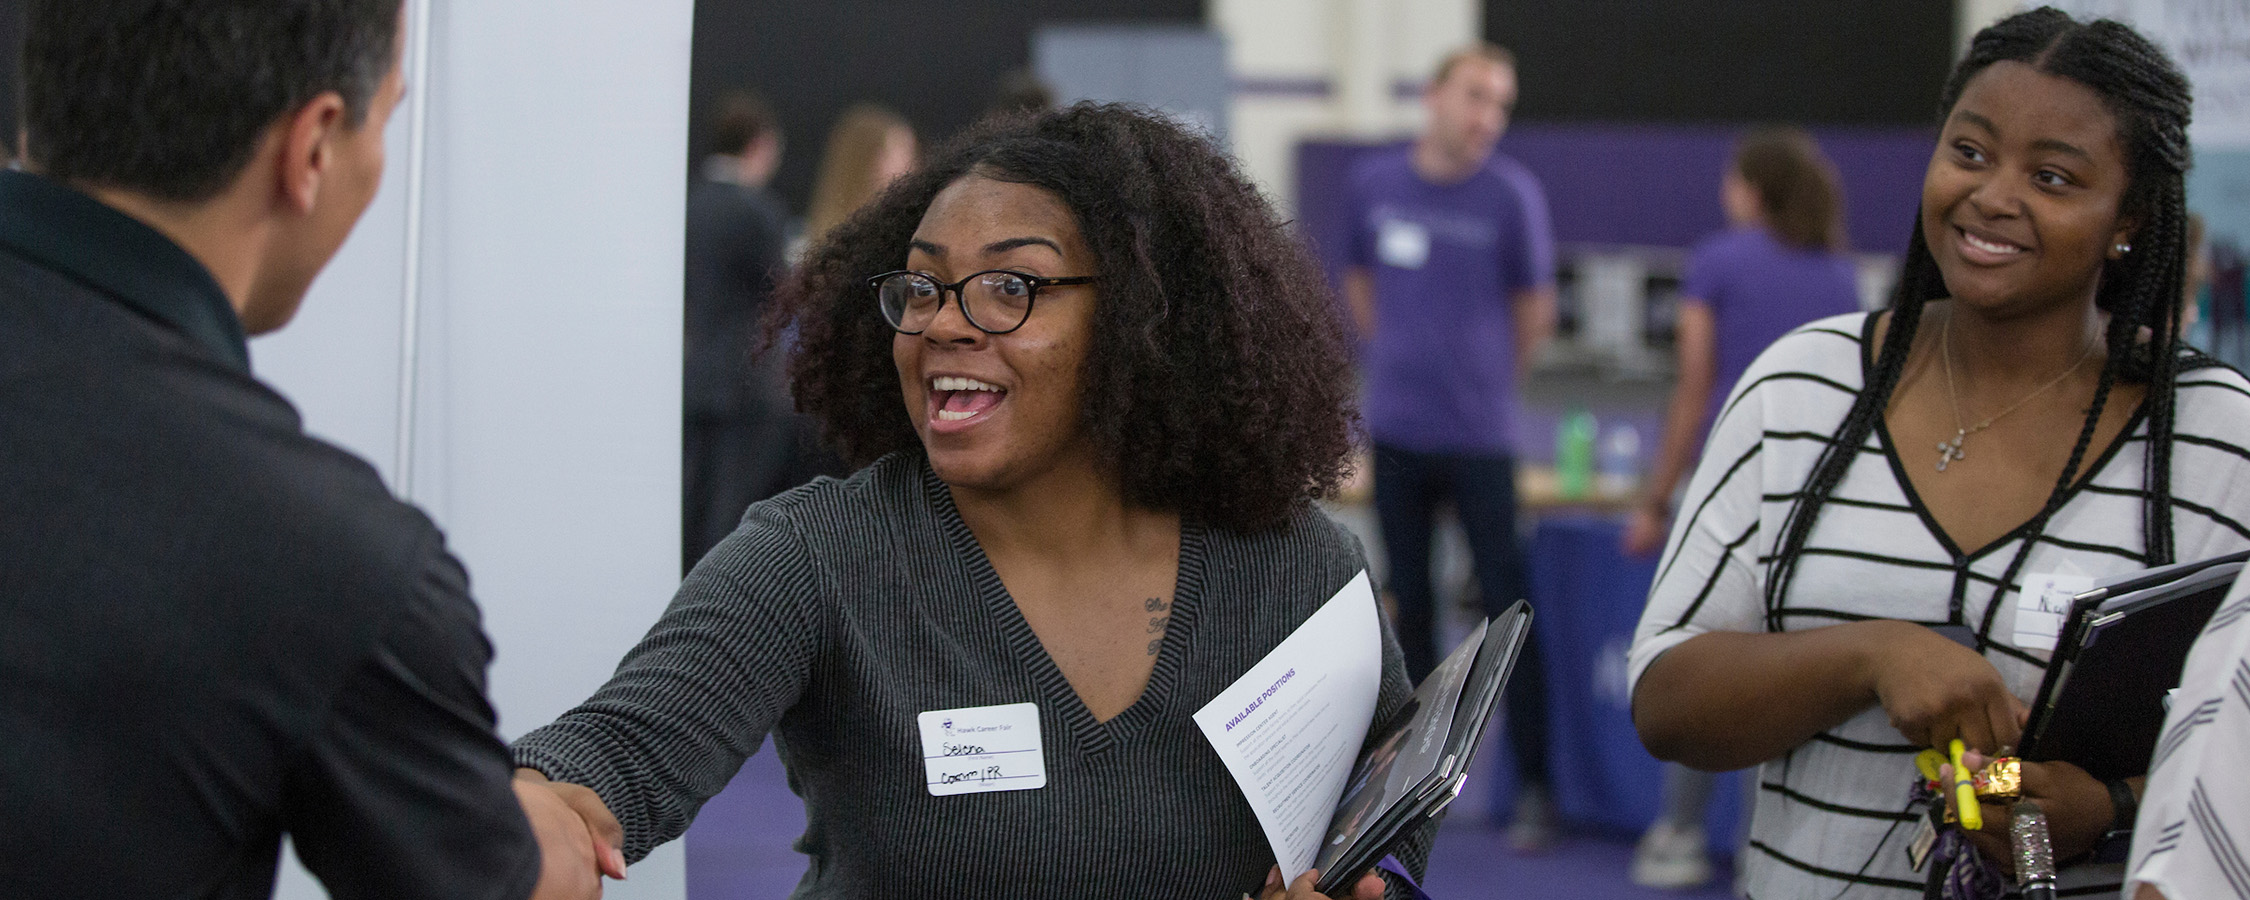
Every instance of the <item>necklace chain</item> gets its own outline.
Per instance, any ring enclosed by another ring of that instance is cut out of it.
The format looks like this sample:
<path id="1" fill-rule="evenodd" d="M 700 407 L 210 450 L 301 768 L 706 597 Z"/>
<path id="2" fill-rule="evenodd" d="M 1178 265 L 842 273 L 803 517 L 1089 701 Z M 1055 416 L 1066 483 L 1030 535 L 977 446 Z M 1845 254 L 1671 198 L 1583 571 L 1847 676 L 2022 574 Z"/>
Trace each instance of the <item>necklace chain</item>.
<path id="1" fill-rule="evenodd" d="M 1973 426 L 1964 425 L 1954 379 L 1950 338 L 1952 316 L 1949 312 L 1944 321 L 1941 332 L 1941 357 L 1943 361 L 1949 402 L 1956 422 L 1956 435 L 1950 440 L 1937 442 L 1939 457 L 1936 463 L 1936 470 L 1943 473 L 1952 462 L 1966 459 L 1961 448 L 1967 437 L 1988 428 L 1996 422 L 2062 382 L 2079 368 L 2092 354 L 2095 345 L 2089 341 L 2080 357 L 2053 378 L 1998 413 L 1985 418 Z"/>

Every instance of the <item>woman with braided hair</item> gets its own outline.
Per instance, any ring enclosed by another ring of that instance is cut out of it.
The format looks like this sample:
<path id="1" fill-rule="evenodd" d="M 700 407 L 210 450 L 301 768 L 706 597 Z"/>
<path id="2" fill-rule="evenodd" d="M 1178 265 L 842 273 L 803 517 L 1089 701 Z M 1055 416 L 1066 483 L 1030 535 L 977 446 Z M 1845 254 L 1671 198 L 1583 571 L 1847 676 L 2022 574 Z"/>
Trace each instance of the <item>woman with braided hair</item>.
<path id="1" fill-rule="evenodd" d="M 1981 30 L 1943 90 L 1943 120 L 1901 282 L 1888 311 L 1819 320 L 1777 341 L 1742 377 L 1720 415 L 1673 532 L 1630 656 L 1635 725 L 1654 755 L 1712 771 L 1764 764 L 1740 886 L 1749 897 L 1917 896 L 1924 888 L 1905 851 L 1916 831 L 1908 795 L 1917 751 L 1959 739 L 1983 755 L 2014 746 L 2055 636 L 2039 601 L 2095 577 L 2250 547 L 2250 492 L 2234 487 L 2250 466 L 2250 381 L 2177 345 L 2190 96 L 2187 82 L 2157 48 L 2125 26 L 2040 8 Z M 2106 784 L 2067 763 L 2023 764 L 2023 790 L 2047 810 L 2068 889 L 2116 890 L 2117 867 L 2083 864 L 2111 828 L 2129 828 L 2138 778 Z M 1998 851 L 2007 821 L 1995 815 L 1975 846 Z"/>

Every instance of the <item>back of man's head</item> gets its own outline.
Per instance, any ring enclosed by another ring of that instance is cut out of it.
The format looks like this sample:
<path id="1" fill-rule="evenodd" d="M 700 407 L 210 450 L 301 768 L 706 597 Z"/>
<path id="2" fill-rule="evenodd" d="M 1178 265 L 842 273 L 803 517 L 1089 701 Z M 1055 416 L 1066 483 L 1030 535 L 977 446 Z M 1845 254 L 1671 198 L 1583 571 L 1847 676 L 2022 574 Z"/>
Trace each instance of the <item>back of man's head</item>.
<path id="1" fill-rule="evenodd" d="M 732 89 L 719 96 L 711 114 L 711 153 L 732 156 L 742 155 L 760 138 L 779 133 L 779 121 L 771 105 L 762 94 L 748 89 Z"/>
<path id="2" fill-rule="evenodd" d="M 65 182 L 130 191 L 163 201 L 196 202 L 217 195 L 241 174 L 268 128 L 324 91 L 341 95 L 354 126 L 363 118 L 395 59 L 400 0 L 29 0 L 22 65 L 24 156 L 28 168 Z"/>

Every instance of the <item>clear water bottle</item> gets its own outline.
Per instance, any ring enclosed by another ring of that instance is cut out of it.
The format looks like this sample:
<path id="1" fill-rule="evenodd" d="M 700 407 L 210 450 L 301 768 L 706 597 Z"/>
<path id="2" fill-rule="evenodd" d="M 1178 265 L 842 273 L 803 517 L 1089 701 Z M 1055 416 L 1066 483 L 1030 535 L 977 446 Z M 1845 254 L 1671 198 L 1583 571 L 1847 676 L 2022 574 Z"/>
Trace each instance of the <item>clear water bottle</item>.
<path id="1" fill-rule="evenodd" d="M 1601 494 L 1613 496 L 1629 494 L 1637 487 L 1641 462 L 1641 435 L 1632 423 L 1620 423 L 1606 430 L 1601 439 L 1599 453 L 1597 487 Z"/>

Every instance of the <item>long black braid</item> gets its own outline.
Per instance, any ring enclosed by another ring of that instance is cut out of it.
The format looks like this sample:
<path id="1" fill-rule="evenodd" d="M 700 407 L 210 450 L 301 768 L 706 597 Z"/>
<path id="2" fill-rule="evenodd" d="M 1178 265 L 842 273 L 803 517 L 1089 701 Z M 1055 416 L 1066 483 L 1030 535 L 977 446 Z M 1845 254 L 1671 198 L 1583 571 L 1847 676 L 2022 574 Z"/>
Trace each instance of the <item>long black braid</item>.
<path id="1" fill-rule="evenodd" d="M 2191 100 L 2188 82 L 2163 52 L 2129 27 L 2105 19 L 2081 24 L 2051 7 L 2012 16 L 1979 32 L 1951 74 L 1941 97 L 1941 119 L 1950 113 L 1969 80 L 1994 63 L 2016 60 L 2095 90 L 2118 121 L 2120 142 L 2126 147 L 2129 182 L 2120 212 L 2139 221 L 2131 252 L 2104 265 L 2095 305 L 2111 316 L 2104 338 L 2108 353 L 2092 401 L 2067 462 L 2041 510 L 2025 528 L 2023 540 L 2000 582 L 2012 586 L 2034 543 L 2068 495 L 2113 388 L 2120 380 L 2147 385 L 2143 522 L 2144 558 L 2149 566 L 2173 562 L 2170 462 L 2175 419 L 2174 385 L 2181 366 L 2176 332 L 2185 261 L 2184 174 L 2191 161 L 2187 135 Z M 1889 331 L 1868 380 L 1822 454 L 1784 521 L 1782 541 L 1766 586 L 1767 628 L 1780 631 L 1780 609 L 1820 511 L 1878 424 L 1902 375 L 1926 302 L 1949 296 L 1916 217 L 1901 278 L 1891 300 Z M 2000 601 L 1995 596 L 1977 633 L 1982 650 Z M 1960 622 L 1963 600 L 1956 594 L 1950 616 Z"/>

